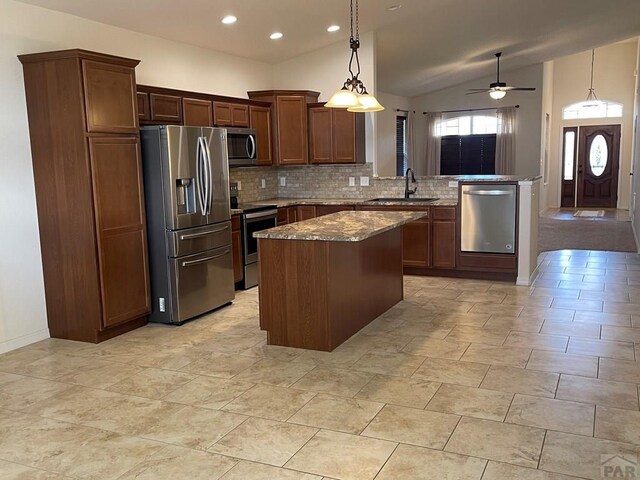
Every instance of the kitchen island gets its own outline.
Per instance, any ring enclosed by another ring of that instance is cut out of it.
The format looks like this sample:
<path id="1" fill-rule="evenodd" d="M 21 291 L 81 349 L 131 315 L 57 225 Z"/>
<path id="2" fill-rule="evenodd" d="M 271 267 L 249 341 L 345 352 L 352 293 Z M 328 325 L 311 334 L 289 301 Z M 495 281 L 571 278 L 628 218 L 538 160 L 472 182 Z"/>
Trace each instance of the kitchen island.
<path id="1" fill-rule="evenodd" d="M 341 212 L 258 232 L 254 235 L 258 240 L 259 270 L 259 304 L 261 328 L 267 331 L 268 344 L 327 351 L 331 351 L 403 298 L 402 245 L 402 225 L 423 218 L 424 212 L 360 212 Z"/>

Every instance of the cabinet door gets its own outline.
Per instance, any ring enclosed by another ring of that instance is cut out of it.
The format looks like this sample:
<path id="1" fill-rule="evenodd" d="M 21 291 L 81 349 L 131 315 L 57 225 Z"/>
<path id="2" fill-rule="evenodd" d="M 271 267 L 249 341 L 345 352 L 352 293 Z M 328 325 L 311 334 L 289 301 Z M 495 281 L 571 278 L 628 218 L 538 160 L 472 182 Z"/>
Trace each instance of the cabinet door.
<path id="1" fill-rule="evenodd" d="M 318 164 L 332 163 L 333 159 L 332 152 L 332 109 L 321 107 L 314 107 L 308 109 L 309 119 L 309 131 L 310 159 L 311 163 Z"/>
<path id="2" fill-rule="evenodd" d="M 334 213 L 345 211 L 353 211 L 355 206 L 345 205 L 317 205 L 316 208 L 316 217 L 318 217 Z"/>
<path id="3" fill-rule="evenodd" d="M 315 206 L 303 205 L 305 206 L 298 206 L 297 217 L 297 221 L 300 221 L 315 218 L 316 216 L 316 210 Z"/>
<path id="4" fill-rule="evenodd" d="M 214 126 L 232 126 L 232 117 L 231 104 L 222 102 L 213 102 L 213 106 Z"/>
<path id="5" fill-rule="evenodd" d="M 307 151 L 307 133 L 306 102 L 304 97 L 300 96 L 278 96 L 276 100 L 277 105 L 278 145 L 278 154 L 277 163 L 281 165 L 295 165 L 306 164 L 308 156 Z"/>
<path id="6" fill-rule="evenodd" d="M 188 126 L 196 126 L 209 127 L 213 125 L 212 105 L 212 101 L 202 100 L 200 99 L 182 98 L 183 116 L 183 125 Z"/>
<path id="7" fill-rule="evenodd" d="M 232 125 L 235 127 L 249 127 L 249 108 L 247 105 L 231 104 L 231 113 Z"/>
<path id="8" fill-rule="evenodd" d="M 297 217 L 297 207 L 287 207 L 287 223 L 293 223 L 297 222 L 298 218 Z"/>
<path id="9" fill-rule="evenodd" d="M 102 304 L 102 328 L 110 327 L 147 314 L 150 310 L 150 304 L 146 237 L 144 212 L 139 139 L 135 136 L 112 136 L 108 137 L 89 137 L 89 144 L 92 180 L 94 195 L 94 207 L 97 236 Z"/>
<path id="10" fill-rule="evenodd" d="M 139 121 L 147 121 L 151 120 L 149 100 L 148 94 L 144 92 L 137 92 L 137 101 L 138 115 Z"/>
<path id="11" fill-rule="evenodd" d="M 250 106 L 250 127 L 256 130 L 257 150 L 257 159 L 258 165 L 263 166 L 272 165 L 271 140 L 272 136 L 271 125 L 271 117 L 270 108 L 266 107 Z"/>
<path id="12" fill-rule="evenodd" d="M 332 143 L 332 151 L 333 163 L 352 164 L 356 164 L 356 113 L 349 112 L 345 109 L 332 109 L 332 130 L 333 134 Z"/>
<path id="13" fill-rule="evenodd" d="M 432 234 L 432 266 L 435 268 L 455 268 L 455 221 L 449 220 L 434 220 L 432 224 L 433 233 Z"/>
<path id="14" fill-rule="evenodd" d="M 177 123 L 181 123 L 182 119 L 181 98 L 177 96 L 150 93 L 150 100 L 151 120 L 156 122 Z"/>
<path id="15" fill-rule="evenodd" d="M 431 225 L 429 221 L 420 220 L 403 225 L 403 265 L 414 267 L 429 267 L 430 238 L 431 240 L 430 229 Z"/>
<path id="16" fill-rule="evenodd" d="M 119 133 L 138 133 L 138 124 L 135 76 L 134 68 L 109 64 L 94 61 L 82 60 L 85 107 L 88 132 Z"/>
<path id="17" fill-rule="evenodd" d="M 288 223 L 288 209 L 285 207 L 281 207 L 283 208 L 278 208 L 277 213 L 277 224 L 278 226 L 285 225 Z"/>
<path id="18" fill-rule="evenodd" d="M 240 215 L 234 215 L 231 217 L 232 231 L 232 255 L 233 261 L 234 281 L 235 283 L 240 282 L 243 278 L 244 273 L 243 271 L 242 248 L 242 240 L 240 220 Z"/>

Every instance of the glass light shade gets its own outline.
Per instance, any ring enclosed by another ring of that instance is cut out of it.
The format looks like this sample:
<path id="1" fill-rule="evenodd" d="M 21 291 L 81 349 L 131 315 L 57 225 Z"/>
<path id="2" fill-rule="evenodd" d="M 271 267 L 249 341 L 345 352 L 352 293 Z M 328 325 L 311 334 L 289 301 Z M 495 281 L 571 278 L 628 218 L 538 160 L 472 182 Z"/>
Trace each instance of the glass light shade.
<path id="1" fill-rule="evenodd" d="M 489 92 L 490 97 L 497 100 L 500 99 L 504 98 L 506 96 L 507 92 L 502 90 L 493 90 Z"/>
<path id="2" fill-rule="evenodd" d="M 359 105 L 358 98 L 355 94 L 346 88 L 342 88 L 334 93 L 327 103 L 324 104 L 325 107 L 334 108 L 347 108 L 354 107 Z"/>
<path id="3" fill-rule="evenodd" d="M 373 112 L 380 111 L 384 110 L 384 108 L 373 95 L 367 93 L 357 97 L 358 101 L 358 105 L 351 107 L 347 108 L 348 111 L 353 112 Z"/>

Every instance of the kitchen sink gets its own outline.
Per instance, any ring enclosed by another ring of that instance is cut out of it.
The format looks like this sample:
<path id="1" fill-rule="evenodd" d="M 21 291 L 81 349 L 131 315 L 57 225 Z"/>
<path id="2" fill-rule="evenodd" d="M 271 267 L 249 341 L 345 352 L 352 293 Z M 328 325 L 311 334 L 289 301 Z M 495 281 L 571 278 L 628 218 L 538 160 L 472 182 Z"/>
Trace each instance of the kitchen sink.
<path id="1" fill-rule="evenodd" d="M 418 202 L 423 203 L 432 202 L 438 200 L 438 198 L 377 198 L 369 201 L 373 202 Z"/>

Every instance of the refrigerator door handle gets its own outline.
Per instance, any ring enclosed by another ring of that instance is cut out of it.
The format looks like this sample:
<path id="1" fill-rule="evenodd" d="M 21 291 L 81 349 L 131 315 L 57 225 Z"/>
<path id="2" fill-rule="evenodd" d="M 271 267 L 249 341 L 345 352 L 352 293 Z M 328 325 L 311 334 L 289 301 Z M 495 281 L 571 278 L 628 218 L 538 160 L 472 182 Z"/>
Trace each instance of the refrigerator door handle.
<path id="1" fill-rule="evenodd" d="M 229 229 L 229 225 L 227 225 L 223 227 L 215 230 L 210 230 L 205 232 L 190 234 L 183 234 L 179 236 L 180 240 L 189 240 L 191 239 L 203 237 L 211 235 L 225 231 Z"/>
<path id="2" fill-rule="evenodd" d="M 197 142 L 196 157 L 196 181 L 198 193 L 198 199 L 201 211 L 203 216 L 207 215 L 206 214 L 204 204 L 204 200 L 203 196 L 204 192 L 204 188 L 202 176 L 203 174 L 202 170 L 203 162 L 203 158 L 201 137 L 199 137 Z"/>
<path id="3" fill-rule="evenodd" d="M 207 214 L 211 214 L 212 205 L 213 189 L 213 178 L 211 159 L 211 155 L 208 142 L 206 138 L 202 137 L 203 144 L 205 156 L 205 167 L 207 170 L 207 185 L 206 192 L 207 194 L 205 203 L 206 207 Z"/>
<path id="4" fill-rule="evenodd" d="M 219 254 L 211 256 L 196 260 L 182 262 L 182 267 L 186 267 L 199 264 L 204 263 L 217 258 L 221 257 L 230 253 L 230 249 L 226 249 L 225 251 Z"/>

